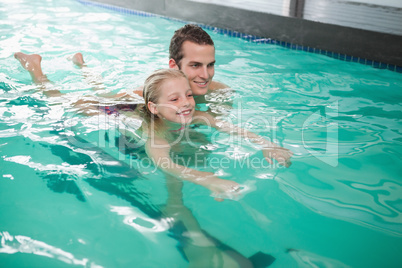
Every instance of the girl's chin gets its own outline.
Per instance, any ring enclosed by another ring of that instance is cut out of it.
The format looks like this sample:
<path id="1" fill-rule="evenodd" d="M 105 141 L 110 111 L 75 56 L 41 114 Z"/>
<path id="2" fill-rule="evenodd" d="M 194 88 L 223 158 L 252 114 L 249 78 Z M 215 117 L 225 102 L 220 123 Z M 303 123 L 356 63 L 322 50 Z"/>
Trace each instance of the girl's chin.
<path id="1" fill-rule="evenodd" d="M 188 124 L 192 122 L 192 117 L 187 117 L 189 118 L 184 118 L 177 123 L 181 124 Z"/>
<path id="2" fill-rule="evenodd" d="M 189 117 L 181 118 L 183 119 L 179 121 L 181 121 L 181 124 L 188 124 L 192 122 L 193 121 L 193 117 L 191 116 L 187 116 Z"/>
<path id="3" fill-rule="evenodd" d="M 176 118 L 172 120 L 167 120 L 168 122 L 173 123 L 174 123 L 182 125 L 186 125 L 191 123 L 193 119 L 193 117 L 192 116 L 188 116 L 184 117 L 185 116 L 181 116 L 178 118 Z"/>

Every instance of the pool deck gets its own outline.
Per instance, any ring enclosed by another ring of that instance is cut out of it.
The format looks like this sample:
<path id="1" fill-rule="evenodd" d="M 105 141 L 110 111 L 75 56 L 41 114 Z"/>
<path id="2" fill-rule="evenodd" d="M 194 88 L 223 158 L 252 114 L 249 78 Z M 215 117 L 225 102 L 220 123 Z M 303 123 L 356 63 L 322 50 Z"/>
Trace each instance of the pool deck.
<path id="1" fill-rule="evenodd" d="M 402 64 L 402 7 L 379 6 L 365 3 L 342 1 L 306 0 L 250 0 L 246 1 L 232 0 L 223 1 L 211 0 L 149 0 L 145 1 L 137 0 L 95 0 L 91 1 L 155 14 L 185 21 L 197 23 L 215 27 L 233 32 L 237 32 L 263 38 L 267 38 L 286 43 L 288 47 L 318 52 L 332 56 L 342 55 L 342 59 L 351 56 L 352 60 L 382 68 L 394 70 L 401 72 Z"/>

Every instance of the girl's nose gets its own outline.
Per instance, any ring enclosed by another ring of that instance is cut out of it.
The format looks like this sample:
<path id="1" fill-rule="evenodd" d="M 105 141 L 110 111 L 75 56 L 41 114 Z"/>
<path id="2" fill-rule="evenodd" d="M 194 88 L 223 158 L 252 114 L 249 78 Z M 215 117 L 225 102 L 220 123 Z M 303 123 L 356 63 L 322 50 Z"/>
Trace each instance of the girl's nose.
<path id="1" fill-rule="evenodd" d="M 181 105 L 184 107 L 189 107 L 190 105 L 190 101 L 187 97 L 186 95 L 182 100 Z"/>
<path id="2" fill-rule="evenodd" d="M 190 104 L 189 100 L 187 99 L 185 99 L 182 104 L 183 106 L 188 107 Z"/>

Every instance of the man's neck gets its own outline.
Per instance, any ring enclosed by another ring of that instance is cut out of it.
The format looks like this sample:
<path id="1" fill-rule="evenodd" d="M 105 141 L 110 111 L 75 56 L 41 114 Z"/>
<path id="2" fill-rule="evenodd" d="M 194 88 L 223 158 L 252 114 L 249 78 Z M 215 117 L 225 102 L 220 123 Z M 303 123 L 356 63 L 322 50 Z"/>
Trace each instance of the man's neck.
<path id="1" fill-rule="evenodd" d="M 205 98 L 205 95 L 196 95 L 198 96 L 194 96 L 195 103 L 198 104 L 205 103 L 207 102 Z"/>

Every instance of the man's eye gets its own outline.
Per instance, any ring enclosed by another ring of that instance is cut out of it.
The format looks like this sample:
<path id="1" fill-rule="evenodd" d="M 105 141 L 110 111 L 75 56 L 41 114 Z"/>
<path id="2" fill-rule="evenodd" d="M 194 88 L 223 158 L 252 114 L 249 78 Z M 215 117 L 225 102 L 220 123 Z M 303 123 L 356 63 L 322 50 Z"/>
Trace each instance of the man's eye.
<path id="1" fill-rule="evenodd" d="M 177 101 L 177 98 L 173 98 L 175 99 L 171 99 L 171 101 Z"/>
<path id="2" fill-rule="evenodd" d="M 188 97 L 193 97 L 193 94 L 188 94 Z"/>

